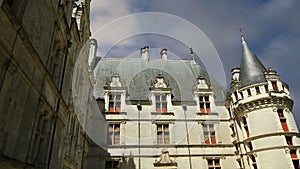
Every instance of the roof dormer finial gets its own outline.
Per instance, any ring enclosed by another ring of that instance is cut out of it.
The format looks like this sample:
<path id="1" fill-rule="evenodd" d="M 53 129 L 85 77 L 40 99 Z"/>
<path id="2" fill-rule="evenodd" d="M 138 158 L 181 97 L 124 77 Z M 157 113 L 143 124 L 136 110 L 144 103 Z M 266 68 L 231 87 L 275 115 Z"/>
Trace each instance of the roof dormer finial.
<path id="1" fill-rule="evenodd" d="M 241 38 L 242 42 L 246 42 L 245 37 L 244 39 L 244 35 L 241 28 L 239 28 Z"/>
<path id="2" fill-rule="evenodd" d="M 195 63 L 194 52 L 192 46 L 190 46 L 190 52 L 192 60 L 192 63 Z"/>

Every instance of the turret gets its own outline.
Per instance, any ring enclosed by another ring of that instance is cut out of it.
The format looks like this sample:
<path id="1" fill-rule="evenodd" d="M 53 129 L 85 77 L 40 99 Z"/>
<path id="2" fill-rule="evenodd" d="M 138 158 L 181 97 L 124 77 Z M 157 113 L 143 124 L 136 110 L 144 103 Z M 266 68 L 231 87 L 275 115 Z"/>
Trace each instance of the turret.
<path id="1" fill-rule="evenodd" d="M 239 87 L 241 88 L 254 84 L 263 82 L 267 82 L 266 81 L 264 74 L 264 71 L 265 73 L 266 69 L 257 57 L 254 52 L 252 52 L 247 43 L 242 33 L 241 32 L 242 46 L 242 58 L 240 66 L 240 80 Z"/>
<path id="2" fill-rule="evenodd" d="M 277 72 L 270 68 L 266 69 L 255 54 L 249 47 L 242 33 L 241 35 L 242 43 L 242 57 L 240 69 L 236 68 L 232 69 L 232 74 L 230 108 L 233 117 L 233 143 L 235 144 L 237 157 L 241 168 L 253 169 L 260 168 L 266 169 L 277 168 L 298 168 L 299 164 L 299 151 L 296 147 L 300 145 L 299 133 L 292 112 L 293 101 L 290 96 L 288 85 L 282 82 Z"/>

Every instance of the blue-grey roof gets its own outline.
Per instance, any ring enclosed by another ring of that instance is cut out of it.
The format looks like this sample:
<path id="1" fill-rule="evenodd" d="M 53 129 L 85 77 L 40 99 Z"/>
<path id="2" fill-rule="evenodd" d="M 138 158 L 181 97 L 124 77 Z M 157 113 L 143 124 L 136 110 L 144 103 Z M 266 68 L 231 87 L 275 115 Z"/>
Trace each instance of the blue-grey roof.
<path id="1" fill-rule="evenodd" d="M 266 69 L 255 54 L 255 53 L 251 51 L 251 50 L 248 46 L 246 41 L 242 35 L 242 58 L 240 66 L 240 78 L 239 87 L 241 88 L 254 84 L 264 82 L 266 81 L 264 73 L 266 70 Z"/>
<path id="2" fill-rule="evenodd" d="M 197 64 L 191 63 L 191 60 L 172 60 L 152 59 L 148 62 L 140 58 L 102 58 L 95 68 L 95 79 L 96 83 L 94 89 L 95 89 L 94 94 L 96 98 L 103 97 L 104 93 L 103 85 L 110 80 L 110 77 L 114 74 L 119 74 L 122 83 L 127 86 L 128 92 L 128 96 L 127 100 L 149 100 L 150 92 L 149 88 L 151 84 L 156 78 L 160 72 L 171 89 L 174 97 L 172 101 L 193 101 L 193 88 L 197 79 L 199 75 L 205 76 L 208 81 L 212 87 L 215 97 L 215 101 L 220 102 L 225 100 L 226 98 L 227 91 L 213 79 L 209 79 L 206 72 Z"/>

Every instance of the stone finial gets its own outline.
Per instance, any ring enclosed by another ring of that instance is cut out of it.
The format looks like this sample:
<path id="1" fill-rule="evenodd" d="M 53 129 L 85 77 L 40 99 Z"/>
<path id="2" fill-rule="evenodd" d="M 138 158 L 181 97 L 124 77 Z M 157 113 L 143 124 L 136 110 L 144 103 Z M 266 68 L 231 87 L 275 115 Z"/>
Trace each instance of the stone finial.
<path id="1" fill-rule="evenodd" d="M 232 80 L 235 81 L 239 81 L 240 68 L 238 68 L 234 67 L 236 68 L 232 68 L 231 72 L 232 74 Z"/>
<path id="2" fill-rule="evenodd" d="M 205 77 L 200 75 L 197 80 L 196 88 L 199 89 L 209 89 L 209 87 L 206 81 Z"/>
<path id="3" fill-rule="evenodd" d="M 167 86 L 166 82 L 165 82 L 163 77 L 162 76 L 158 76 L 156 79 L 156 83 L 154 85 L 155 88 L 167 88 Z"/>

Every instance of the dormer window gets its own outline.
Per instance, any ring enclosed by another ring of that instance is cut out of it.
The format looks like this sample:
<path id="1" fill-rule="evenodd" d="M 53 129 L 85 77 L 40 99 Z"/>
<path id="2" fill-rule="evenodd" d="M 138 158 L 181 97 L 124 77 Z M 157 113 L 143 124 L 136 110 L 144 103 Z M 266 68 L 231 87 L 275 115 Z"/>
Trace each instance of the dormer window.
<path id="1" fill-rule="evenodd" d="M 199 76 L 194 87 L 194 98 L 198 106 L 197 110 L 197 114 L 204 115 L 204 114 L 208 114 L 213 115 L 212 110 L 213 96 L 212 98 L 213 94 L 211 87 L 208 84 L 206 79 L 202 76 Z"/>
<path id="2" fill-rule="evenodd" d="M 199 104 L 200 112 L 203 113 L 207 113 L 211 112 L 210 100 L 209 95 L 201 95 L 203 96 L 199 96 Z"/>
<path id="3" fill-rule="evenodd" d="M 275 81 L 270 82 L 272 83 L 272 86 L 274 91 L 278 91 L 278 89 L 277 82 Z"/>
<path id="4" fill-rule="evenodd" d="M 123 109 L 124 111 L 125 101 L 126 88 L 120 81 L 120 77 L 117 75 L 113 75 L 110 80 L 104 88 L 105 100 L 105 108 L 107 113 L 121 113 Z"/>
<path id="5" fill-rule="evenodd" d="M 168 85 L 165 81 L 164 77 L 160 74 L 156 77 L 156 81 L 153 83 L 149 89 L 151 90 L 151 98 L 153 105 L 153 109 L 151 110 L 155 111 L 151 114 L 173 114 L 172 112 L 168 112 L 171 110 L 171 91 L 172 89 L 168 87 Z"/>
<path id="6" fill-rule="evenodd" d="M 257 95 L 261 93 L 260 90 L 258 86 L 255 87 L 256 93 Z"/>
<path id="7" fill-rule="evenodd" d="M 155 100 L 156 112 L 168 112 L 167 103 L 167 95 L 165 94 L 156 94 L 155 96 Z"/>
<path id="8" fill-rule="evenodd" d="M 109 112 L 120 112 L 121 110 L 121 94 L 111 93 L 109 95 Z"/>

